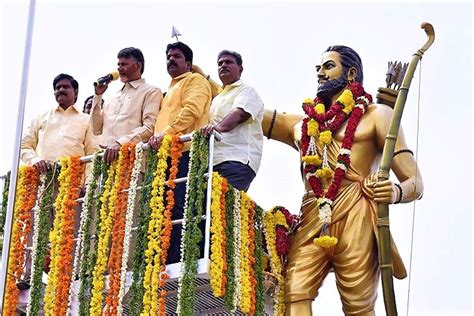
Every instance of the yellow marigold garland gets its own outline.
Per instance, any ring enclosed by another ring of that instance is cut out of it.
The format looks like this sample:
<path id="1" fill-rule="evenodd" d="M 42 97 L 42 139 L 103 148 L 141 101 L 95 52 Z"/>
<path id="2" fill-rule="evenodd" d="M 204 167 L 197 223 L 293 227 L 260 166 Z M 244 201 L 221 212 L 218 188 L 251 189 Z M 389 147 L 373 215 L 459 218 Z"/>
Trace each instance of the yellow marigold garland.
<path id="1" fill-rule="evenodd" d="M 107 266 L 107 256 L 109 245 L 110 234 L 112 227 L 112 223 L 113 209 L 117 194 L 117 188 L 113 185 L 119 177 L 123 157 L 120 154 L 118 161 L 114 161 L 108 170 L 108 174 L 103 193 L 100 198 L 102 203 L 99 214 L 100 218 L 99 233 L 97 240 L 97 255 L 96 264 L 93 271 L 93 276 L 90 307 L 89 311 L 90 315 L 94 315 L 98 316 L 102 314 L 103 291 L 105 286 L 105 278 L 104 274 Z"/>
<path id="2" fill-rule="evenodd" d="M 52 229 L 49 235 L 50 247 L 50 270 L 48 274 L 48 283 L 46 287 L 44 302 L 44 309 L 45 315 L 54 315 L 54 309 L 56 302 L 56 294 L 59 275 L 60 247 L 61 229 L 65 214 L 62 206 L 65 202 L 67 198 L 67 188 L 69 187 L 70 179 L 70 170 L 68 160 L 67 158 L 61 158 L 60 161 L 61 167 L 61 171 L 58 177 L 58 181 L 60 184 L 58 193 L 54 205 L 56 211 Z"/>
<path id="3" fill-rule="evenodd" d="M 249 313 L 250 309 L 251 302 L 250 298 L 251 292 L 250 269 L 250 263 L 249 259 L 250 251 L 249 223 L 249 209 L 251 201 L 249 197 L 245 192 L 241 192 L 241 209 L 240 207 L 241 220 L 240 233 L 241 231 L 240 254 L 240 277 L 241 287 L 240 310 L 244 313 Z"/>
<path id="4" fill-rule="evenodd" d="M 178 164 L 182 154 L 182 149 L 184 145 L 181 141 L 179 135 L 172 135 L 170 152 L 171 160 L 171 165 L 169 169 L 169 177 L 167 181 L 168 189 L 166 193 L 166 206 L 164 214 L 164 222 L 161 235 L 161 245 L 162 249 L 161 256 L 160 277 L 159 288 L 160 286 L 159 309 L 158 314 L 164 316 L 166 311 L 166 298 L 167 292 L 164 288 L 169 277 L 166 271 L 166 264 L 170 242 L 172 227 L 172 211 L 175 205 L 174 192 L 176 185 L 174 181 L 176 179 L 178 172 Z"/>
<path id="5" fill-rule="evenodd" d="M 222 186 L 223 178 L 215 171 L 212 176 L 211 210 L 211 225 L 210 230 L 211 234 L 211 243 L 210 279 L 210 285 L 215 297 L 222 297 L 224 294 L 222 286 L 222 279 L 225 275 L 224 264 L 225 257 L 222 256 L 223 252 L 223 236 L 225 231 L 223 227 L 221 212 L 221 204 Z"/>
<path id="6" fill-rule="evenodd" d="M 27 241 L 27 237 L 31 229 L 31 210 L 35 204 L 39 180 L 39 174 L 36 168 L 23 166 L 19 169 L 19 175 L 16 194 L 15 195 L 15 202 L 11 244 L 9 256 L 7 282 L 3 312 L 4 315 L 16 315 L 16 307 L 18 303 L 19 290 L 16 285 L 16 281 L 21 278 L 23 271 L 25 256 L 25 252 Z"/>
<path id="7" fill-rule="evenodd" d="M 156 302 L 159 300 L 158 295 L 160 276 L 161 253 L 162 251 L 160 242 L 162 229 L 164 222 L 164 213 L 165 209 L 164 202 L 165 183 L 166 179 L 167 161 L 172 139 L 171 135 L 166 135 L 163 139 L 161 146 L 158 152 L 158 162 L 154 180 L 152 184 L 152 197 L 150 201 L 151 214 L 148 229 L 148 247 L 145 253 L 146 266 L 143 283 L 145 292 L 143 298 L 143 310 L 141 315 L 153 315 L 157 314 L 158 310 Z"/>

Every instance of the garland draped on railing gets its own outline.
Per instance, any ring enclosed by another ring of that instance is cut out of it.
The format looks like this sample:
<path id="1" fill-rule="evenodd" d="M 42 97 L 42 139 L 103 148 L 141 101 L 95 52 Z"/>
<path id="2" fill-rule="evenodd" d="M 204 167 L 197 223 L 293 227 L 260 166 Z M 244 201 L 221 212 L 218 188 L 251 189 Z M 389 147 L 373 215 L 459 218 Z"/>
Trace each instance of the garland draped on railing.
<path id="1" fill-rule="evenodd" d="M 199 242 L 202 238 L 202 234 L 199 228 L 199 225 L 202 219 L 204 202 L 204 193 L 206 186 L 204 175 L 208 162 L 208 140 L 198 133 L 194 133 L 191 148 L 189 170 L 184 209 L 184 214 L 181 243 L 181 271 L 178 283 L 178 302 L 177 313 L 180 315 L 192 315 L 195 298 L 195 279 L 197 271 L 197 262 L 199 254 Z"/>
<path id="2" fill-rule="evenodd" d="M 83 170 L 83 166 L 78 157 L 70 157 L 66 158 L 61 158 L 61 172 L 58 179 L 60 184 L 59 191 L 55 204 L 56 214 L 53 225 L 53 229 L 50 233 L 49 238 L 51 245 L 51 261 L 45 297 L 45 315 L 62 315 L 66 314 L 68 308 L 69 294 L 69 288 L 71 284 L 73 264 L 74 234 L 75 214 L 76 201 L 79 195 L 79 188 L 81 184 Z"/>
<path id="3" fill-rule="evenodd" d="M 25 256 L 25 252 L 29 233 L 31 229 L 31 211 L 35 204 L 39 181 L 39 174 L 36 168 L 32 167 L 20 166 L 19 175 L 15 199 L 11 242 L 12 246 L 10 249 L 8 264 L 8 273 L 6 287 L 6 292 L 3 306 L 3 315 L 15 315 L 18 302 L 19 290 L 16 284 L 21 278 L 24 268 Z"/>
<path id="4" fill-rule="evenodd" d="M 29 315 L 63 315 L 71 312 L 71 302 L 78 300 L 74 310 L 81 315 L 122 315 L 134 209 L 143 157 L 142 146 L 127 144 L 121 147 L 118 160 L 109 165 L 105 164 L 99 152 L 92 157 L 92 173 L 89 177 L 81 213 L 77 242 L 74 241 L 74 222 L 76 205 L 84 167 L 77 157 L 62 158 L 55 168 L 40 177 L 34 167 L 21 167 L 17 190 L 12 241 L 17 241 L 11 249 L 8 283 L 4 315 L 14 315 L 18 299 L 18 290 L 16 283 L 22 276 L 25 257 L 26 242 L 32 219 L 30 213 L 34 215 L 31 287 L 27 310 Z M 210 283 L 214 296 L 223 298 L 227 309 L 231 312 L 240 311 L 249 315 L 264 315 L 264 249 L 270 254 L 270 273 L 278 280 L 274 311 L 276 315 L 284 314 L 283 295 L 283 280 L 284 266 L 282 258 L 288 251 L 287 233 L 295 219 L 285 208 L 277 207 L 266 213 L 245 192 L 236 190 L 219 173 L 212 173 L 212 179 L 210 230 Z M 132 280 L 129 296 L 129 315 L 166 315 L 166 264 L 172 227 L 171 213 L 175 203 L 173 192 L 183 145 L 177 136 L 166 135 L 158 152 L 149 150 L 147 165 L 141 187 L 132 267 Z M 206 172 L 208 165 L 208 139 L 195 132 L 192 138 L 188 178 L 185 201 L 181 248 L 181 272 L 178 282 L 178 315 L 190 315 L 194 313 L 195 283 L 200 242 L 203 238 L 200 227 L 205 208 Z M 42 311 L 42 275 L 50 240 L 50 267 Z M 50 215 L 54 215 L 54 224 L 50 224 Z M 72 288 L 72 278 L 78 281 Z"/>
<path id="5" fill-rule="evenodd" d="M 38 191 L 36 204 L 34 210 L 33 242 L 31 260 L 32 264 L 31 273 L 31 285 L 27 309 L 27 315 L 38 315 L 40 312 L 40 306 L 43 298 L 42 291 L 42 278 L 46 255 L 48 248 L 48 237 L 51 224 L 49 220 L 52 213 L 53 215 L 53 197 L 55 188 L 55 184 L 58 174 L 58 166 L 55 164 L 52 170 L 48 170 L 48 173 L 40 175 L 40 187 Z"/>

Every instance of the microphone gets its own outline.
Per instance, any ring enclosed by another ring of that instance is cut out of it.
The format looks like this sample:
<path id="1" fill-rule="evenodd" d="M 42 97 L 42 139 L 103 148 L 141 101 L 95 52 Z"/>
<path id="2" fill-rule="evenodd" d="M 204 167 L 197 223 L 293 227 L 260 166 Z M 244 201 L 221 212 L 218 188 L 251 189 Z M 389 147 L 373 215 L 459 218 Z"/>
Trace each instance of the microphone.
<path id="1" fill-rule="evenodd" d="M 119 74 L 117 71 L 113 71 L 105 76 L 98 78 L 97 81 L 94 82 L 94 86 L 107 84 L 108 83 L 119 78 Z"/>

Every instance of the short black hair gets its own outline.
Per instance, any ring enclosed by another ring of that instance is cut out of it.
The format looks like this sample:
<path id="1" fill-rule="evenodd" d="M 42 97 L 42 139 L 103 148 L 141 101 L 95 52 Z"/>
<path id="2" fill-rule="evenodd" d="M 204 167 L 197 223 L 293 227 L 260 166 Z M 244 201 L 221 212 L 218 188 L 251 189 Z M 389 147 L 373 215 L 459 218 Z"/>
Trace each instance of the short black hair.
<path id="1" fill-rule="evenodd" d="M 227 50 L 223 50 L 219 52 L 217 60 L 218 60 L 223 56 L 228 55 L 234 57 L 238 66 L 242 66 L 242 56 L 238 53 L 234 51 Z"/>
<path id="2" fill-rule="evenodd" d="M 117 58 L 133 58 L 137 63 L 141 64 L 141 74 L 143 74 L 145 66 L 145 63 L 143 54 L 140 49 L 133 47 L 129 47 L 123 49 L 118 52 Z"/>
<path id="3" fill-rule="evenodd" d="M 363 67 L 361 59 L 357 52 L 351 48 L 346 46 L 340 45 L 335 45 L 329 47 L 326 52 L 334 51 L 339 53 L 341 63 L 346 73 L 349 68 L 353 67 L 357 70 L 357 74 L 355 80 L 356 81 L 362 84 L 363 82 Z"/>
<path id="4" fill-rule="evenodd" d="M 74 102 L 76 102 L 77 101 L 79 85 L 78 81 L 73 78 L 72 76 L 67 74 L 62 73 L 58 75 L 53 79 L 53 87 L 54 91 L 56 88 L 56 84 L 60 81 L 65 79 L 70 81 L 71 85 L 76 92 L 76 96 Z"/>
<path id="5" fill-rule="evenodd" d="M 180 49 L 183 54 L 185 58 L 185 61 L 190 62 L 192 65 L 193 59 L 193 52 L 191 48 L 187 45 L 182 42 L 174 42 L 176 43 L 171 43 L 167 45 L 166 50 L 166 55 L 167 55 L 170 49 Z"/>
<path id="6" fill-rule="evenodd" d="M 67 74 L 62 73 L 58 75 L 53 79 L 53 89 L 55 89 L 57 83 L 62 80 L 66 79 L 70 81 L 73 88 L 73 89 L 77 90 L 79 89 L 79 85 L 77 81 L 72 76 Z"/>

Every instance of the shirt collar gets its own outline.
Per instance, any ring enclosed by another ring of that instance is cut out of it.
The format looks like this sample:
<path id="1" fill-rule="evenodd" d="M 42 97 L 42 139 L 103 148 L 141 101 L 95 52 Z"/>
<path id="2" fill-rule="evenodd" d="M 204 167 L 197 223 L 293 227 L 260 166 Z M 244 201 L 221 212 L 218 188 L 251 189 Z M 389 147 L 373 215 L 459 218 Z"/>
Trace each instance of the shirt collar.
<path id="1" fill-rule="evenodd" d="M 78 109 L 77 105 L 75 104 L 74 104 L 70 106 L 65 110 L 60 106 L 58 105 L 56 109 L 55 110 L 55 111 L 59 111 L 66 112 L 73 111 L 78 112 L 78 113 L 82 111 L 82 109 Z"/>
<path id="2" fill-rule="evenodd" d="M 243 84 L 243 81 L 240 79 L 222 88 L 225 89 L 229 89 L 233 87 L 237 87 Z"/>
<path id="3" fill-rule="evenodd" d="M 124 87 L 128 84 L 135 89 L 136 89 L 143 85 L 144 83 L 145 85 L 145 79 L 143 78 L 141 78 L 139 79 L 125 83 Z"/>
<path id="4" fill-rule="evenodd" d="M 178 81 L 192 74 L 191 72 L 186 72 L 174 78 L 172 78 L 172 81 Z"/>

